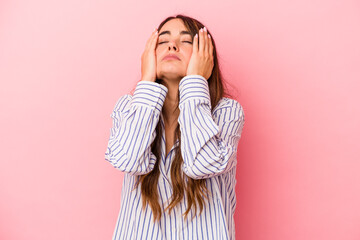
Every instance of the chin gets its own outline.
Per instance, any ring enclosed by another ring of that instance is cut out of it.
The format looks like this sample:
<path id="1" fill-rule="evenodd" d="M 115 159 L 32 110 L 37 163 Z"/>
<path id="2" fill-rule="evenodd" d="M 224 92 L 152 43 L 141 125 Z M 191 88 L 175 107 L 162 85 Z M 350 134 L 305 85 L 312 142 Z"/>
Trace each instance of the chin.
<path id="1" fill-rule="evenodd" d="M 163 78 L 170 79 L 176 79 L 183 78 L 186 74 L 185 75 L 183 71 L 181 71 L 172 69 L 172 71 L 168 71 L 162 70 L 164 71 L 159 71 L 157 74 L 158 77 L 156 78 L 163 79 Z"/>
<path id="2" fill-rule="evenodd" d="M 166 73 L 162 73 L 157 75 L 158 77 L 156 78 L 163 79 L 180 79 L 184 77 L 186 75 L 172 72 L 168 72 Z"/>

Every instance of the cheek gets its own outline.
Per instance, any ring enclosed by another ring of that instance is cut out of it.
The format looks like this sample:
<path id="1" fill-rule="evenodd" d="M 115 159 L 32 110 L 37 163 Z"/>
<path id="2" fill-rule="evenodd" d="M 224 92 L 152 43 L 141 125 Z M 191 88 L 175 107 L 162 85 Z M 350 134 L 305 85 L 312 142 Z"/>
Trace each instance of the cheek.
<path id="1" fill-rule="evenodd" d="M 155 56 L 157 64 L 160 60 L 161 58 L 161 53 L 157 48 L 155 51 Z"/>
<path id="2" fill-rule="evenodd" d="M 164 55 L 164 50 L 162 46 L 157 46 L 157 48 L 155 50 L 156 59 L 159 60 L 161 57 L 162 56 Z"/>
<path id="3" fill-rule="evenodd" d="M 192 49 L 188 49 L 190 50 L 187 50 L 185 55 L 186 57 L 185 56 L 188 65 L 189 62 L 192 54 Z"/>

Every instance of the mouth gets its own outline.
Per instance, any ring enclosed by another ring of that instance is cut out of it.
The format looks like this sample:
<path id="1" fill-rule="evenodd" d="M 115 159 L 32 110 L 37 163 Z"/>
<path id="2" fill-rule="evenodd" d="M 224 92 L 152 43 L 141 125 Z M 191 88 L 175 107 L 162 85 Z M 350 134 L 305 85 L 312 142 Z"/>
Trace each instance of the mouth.
<path id="1" fill-rule="evenodd" d="M 180 58 L 173 54 L 168 54 L 170 55 L 166 55 L 162 60 L 164 61 L 165 60 L 179 60 L 180 62 Z"/>

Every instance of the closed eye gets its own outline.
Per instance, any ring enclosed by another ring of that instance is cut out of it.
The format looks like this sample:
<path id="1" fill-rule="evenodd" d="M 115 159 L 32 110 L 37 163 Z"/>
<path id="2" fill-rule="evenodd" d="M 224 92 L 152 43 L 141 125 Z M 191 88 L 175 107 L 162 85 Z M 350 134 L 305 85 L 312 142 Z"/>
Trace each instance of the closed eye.
<path id="1" fill-rule="evenodd" d="M 163 41 L 165 42 L 160 42 L 158 43 L 159 45 L 165 43 L 169 42 L 167 41 Z M 192 44 L 192 42 L 188 41 L 182 41 L 190 44 Z"/>

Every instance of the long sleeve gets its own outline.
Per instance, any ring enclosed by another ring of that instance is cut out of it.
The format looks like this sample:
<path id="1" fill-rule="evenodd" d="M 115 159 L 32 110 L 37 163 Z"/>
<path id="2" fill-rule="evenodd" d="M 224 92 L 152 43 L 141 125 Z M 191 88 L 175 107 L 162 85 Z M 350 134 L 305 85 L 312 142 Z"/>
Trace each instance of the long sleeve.
<path id="1" fill-rule="evenodd" d="M 118 100 L 111 115 L 113 121 L 113 125 L 110 131 L 110 135 L 108 145 L 105 154 L 105 160 L 109 161 L 115 168 L 133 175 L 140 175 L 145 174 L 151 171 L 155 165 L 156 159 L 155 155 L 151 151 L 151 144 L 156 136 L 155 129 L 160 117 L 161 111 L 168 89 L 164 86 L 155 82 L 145 81 L 140 81 L 137 84 L 133 95 L 124 95 Z"/>
<path id="2" fill-rule="evenodd" d="M 208 178 L 225 173 L 236 166 L 236 159 L 237 147 L 245 120 L 242 106 L 236 101 L 232 99 L 228 99 L 222 104 L 214 109 L 214 120 L 212 116 L 210 97 L 208 84 L 206 79 L 199 75 L 190 75 L 183 78 L 179 84 L 180 100 L 179 105 L 180 113 L 178 121 L 180 126 L 181 134 L 181 151 L 183 159 L 183 171 L 189 177 L 196 179 Z"/>

